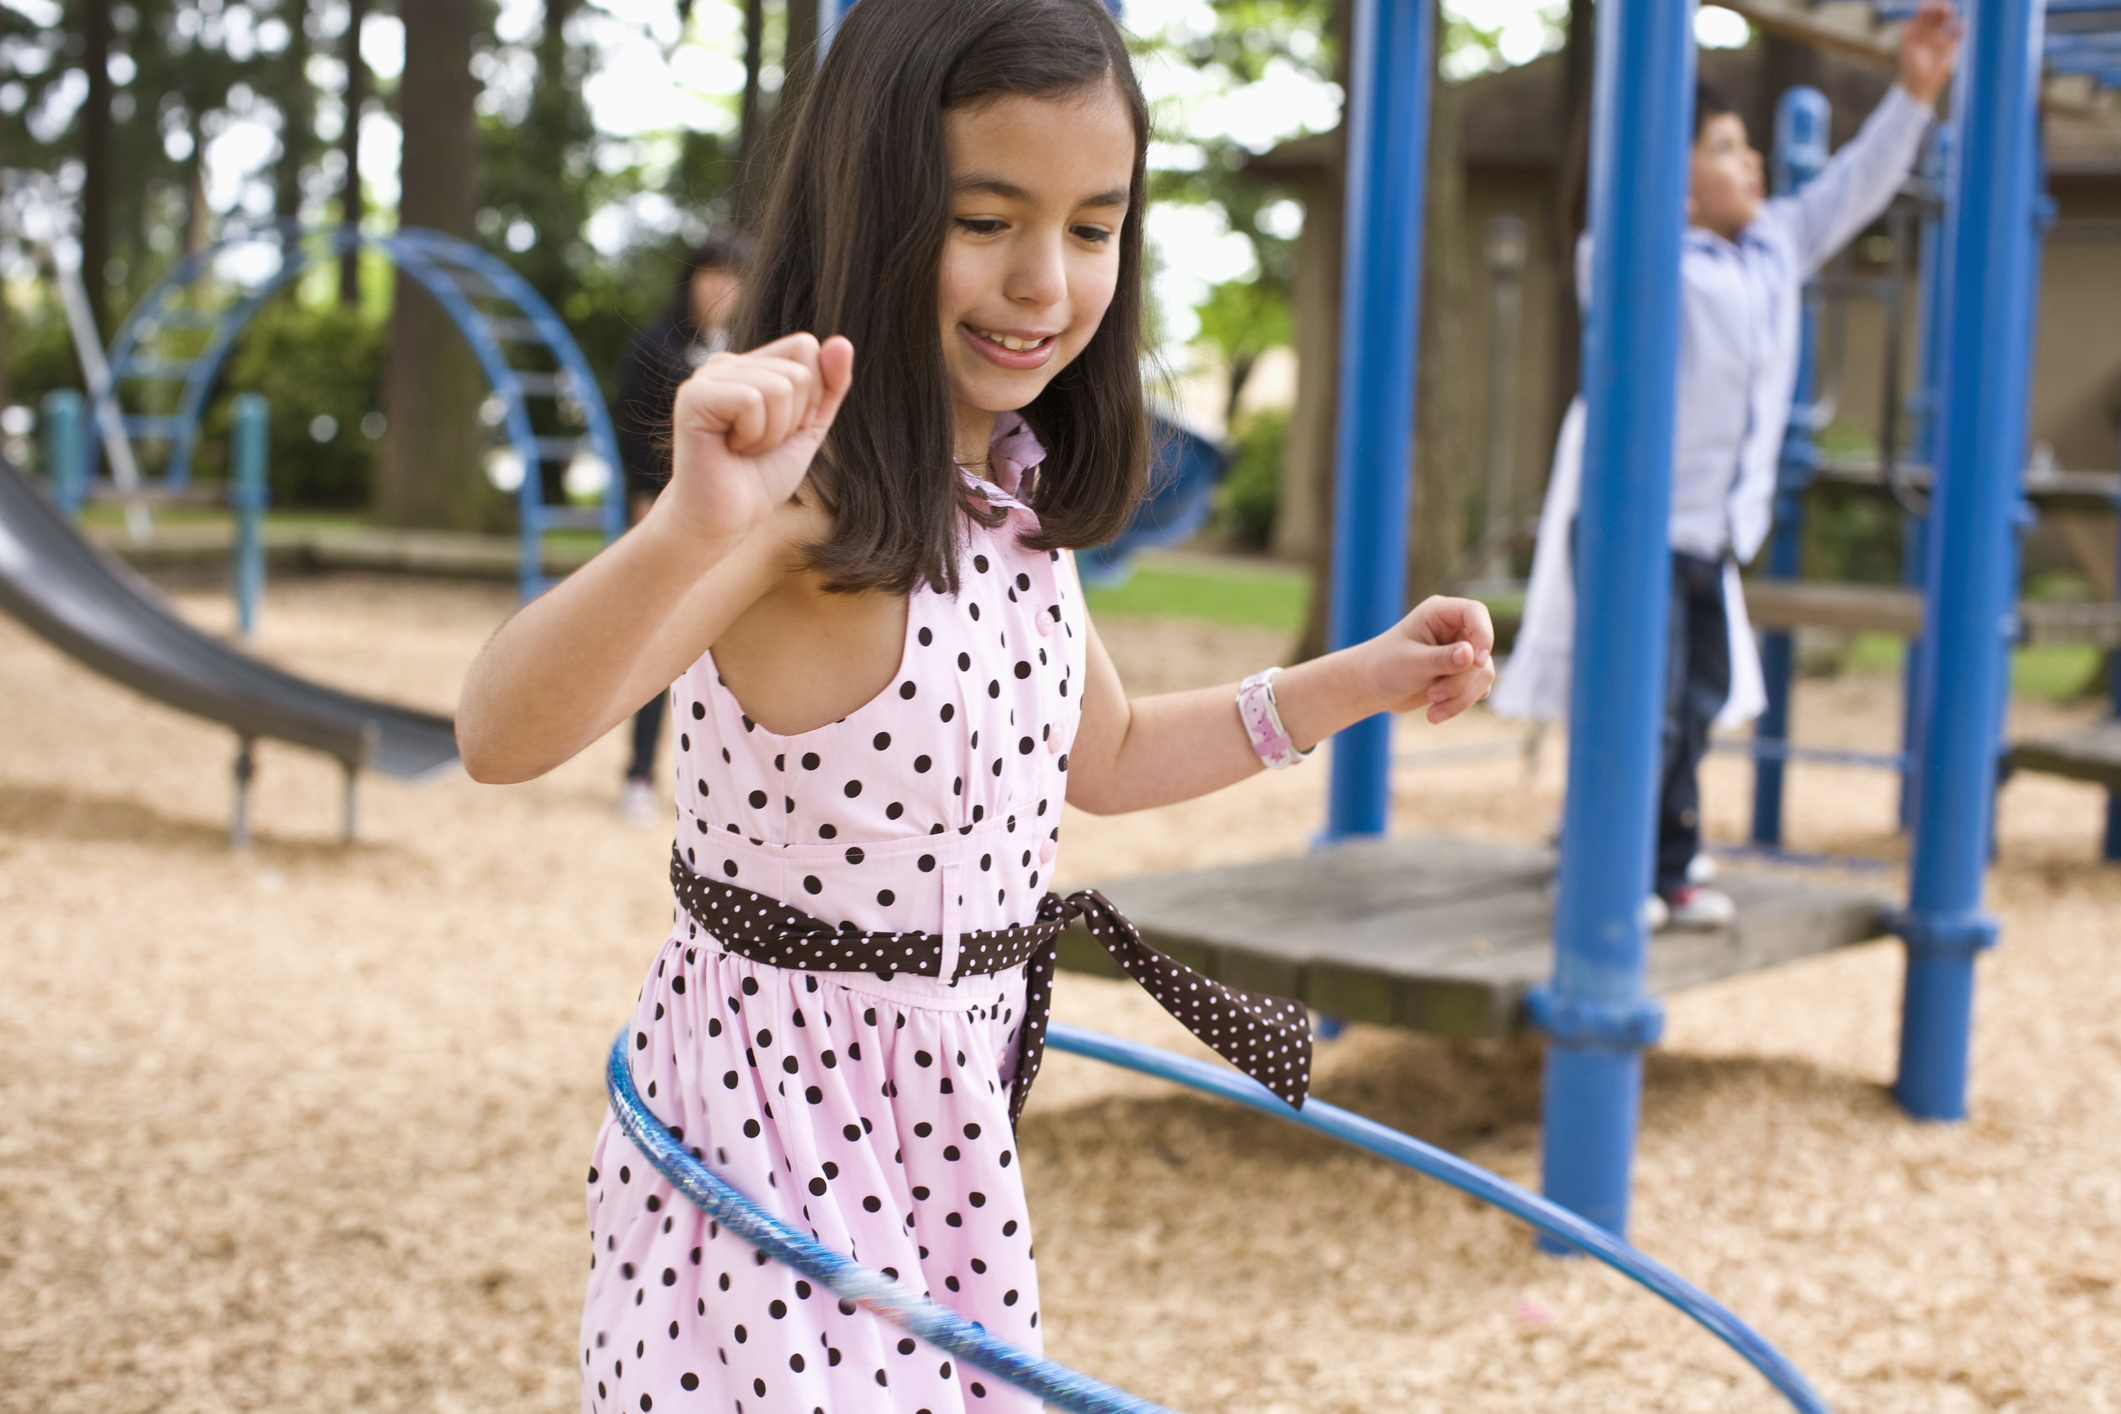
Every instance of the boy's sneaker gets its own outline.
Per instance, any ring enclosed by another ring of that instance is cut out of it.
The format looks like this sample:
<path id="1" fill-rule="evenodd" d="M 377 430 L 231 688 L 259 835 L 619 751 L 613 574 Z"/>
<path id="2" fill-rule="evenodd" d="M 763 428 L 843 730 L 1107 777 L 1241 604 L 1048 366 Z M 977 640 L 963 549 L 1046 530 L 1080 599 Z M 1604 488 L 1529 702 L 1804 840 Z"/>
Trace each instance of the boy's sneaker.
<path id="1" fill-rule="evenodd" d="M 1665 899 L 1654 892 L 1647 896 L 1643 909 L 1643 917 L 1646 930 L 1653 933 L 1665 929 L 1670 923 L 1670 911 Z"/>
<path id="2" fill-rule="evenodd" d="M 1736 908 L 1731 896 L 1720 891 L 1690 884 L 1678 889 L 1662 901 L 1666 904 L 1668 921 L 1666 927 L 1690 929 L 1713 929 L 1727 927 L 1736 920 Z"/>
<path id="3" fill-rule="evenodd" d="M 1705 885 L 1715 881 L 1719 872 L 1719 865 L 1715 858 L 1706 852 L 1698 852 L 1690 861 L 1686 871 L 1686 882 L 1692 885 Z"/>
<path id="4" fill-rule="evenodd" d="M 617 807 L 617 813 L 626 824 L 643 828 L 652 827 L 661 822 L 662 812 L 658 793 L 652 781 L 640 778 L 629 778 L 624 785 Z"/>

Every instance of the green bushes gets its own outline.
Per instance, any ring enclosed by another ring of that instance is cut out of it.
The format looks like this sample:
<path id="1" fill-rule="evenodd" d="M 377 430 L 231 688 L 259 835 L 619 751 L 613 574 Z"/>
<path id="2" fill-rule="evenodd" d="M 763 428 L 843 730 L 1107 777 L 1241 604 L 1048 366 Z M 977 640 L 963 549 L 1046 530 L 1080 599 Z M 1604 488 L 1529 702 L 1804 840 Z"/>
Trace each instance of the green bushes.
<path id="1" fill-rule="evenodd" d="M 1265 410 L 1253 414 L 1240 424 L 1234 460 L 1220 491 L 1217 518 L 1225 532 L 1237 543 L 1261 550 L 1270 543 L 1279 505 L 1282 468 L 1289 418 L 1284 410 Z"/>
<path id="2" fill-rule="evenodd" d="M 276 508 L 359 509 L 368 504 L 381 444 L 381 379 L 387 324 L 372 314 L 335 305 L 303 305 L 285 294 L 262 309 L 242 333 L 225 366 L 203 425 L 195 465 L 200 476 L 225 477 L 230 403 L 237 392 L 255 391 L 267 397 L 271 408 L 270 486 Z"/>

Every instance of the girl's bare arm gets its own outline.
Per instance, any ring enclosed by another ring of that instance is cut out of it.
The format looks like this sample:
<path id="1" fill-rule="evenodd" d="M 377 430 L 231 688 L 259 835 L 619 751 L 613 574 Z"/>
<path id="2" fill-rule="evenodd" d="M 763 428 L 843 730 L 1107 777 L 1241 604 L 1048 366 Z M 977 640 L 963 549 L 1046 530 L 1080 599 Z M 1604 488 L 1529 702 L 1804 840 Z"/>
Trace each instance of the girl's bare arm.
<path id="1" fill-rule="evenodd" d="M 1152 807 L 1206 794 L 1263 769 L 1235 706 L 1236 684 L 1129 700 L 1093 626 L 1089 635 L 1082 722 L 1068 757 L 1068 801 L 1094 814 L 1110 814 Z M 1369 642 L 1286 669 L 1274 682 L 1279 714 L 1297 749 L 1306 749 L 1346 726 L 1378 712 L 1405 712 L 1424 706 L 1432 724 L 1450 719 L 1486 695 L 1494 680 L 1492 625 L 1485 606 L 1470 600 L 1433 598 L 1420 605 L 1393 629 Z"/>
<path id="2" fill-rule="evenodd" d="M 511 619 L 487 646 L 468 674 L 456 718 L 460 754 L 472 778 L 494 784 L 532 779 L 567 760 L 663 690 L 794 565 L 796 545 L 817 535 L 817 511 L 791 502 L 851 380 L 852 350 L 846 340 L 795 335 L 745 355 L 716 355 L 680 389 L 673 414 L 673 480 L 641 523 L 602 554 Z"/>

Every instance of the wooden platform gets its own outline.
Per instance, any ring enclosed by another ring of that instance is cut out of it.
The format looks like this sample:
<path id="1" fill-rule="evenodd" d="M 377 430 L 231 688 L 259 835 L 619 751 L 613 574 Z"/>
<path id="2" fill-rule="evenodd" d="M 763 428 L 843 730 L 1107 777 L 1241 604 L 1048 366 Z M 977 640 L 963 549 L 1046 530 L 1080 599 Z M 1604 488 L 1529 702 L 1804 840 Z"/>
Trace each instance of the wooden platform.
<path id="1" fill-rule="evenodd" d="M 2024 770 L 2094 782 L 2113 790 L 2121 790 L 2121 720 L 2108 720 L 2082 731 L 2059 737 L 2026 741 L 2013 745 L 2006 761 L 2011 770 Z"/>
<path id="2" fill-rule="evenodd" d="M 1921 634 L 1924 602 L 1920 591 L 1895 586 L 1756 578 L 1745 582 L 1747 614 L 1756 630 L 1786 630 L 1801 627 L 1887 632 L 1908 638 Z M 2021 602 L 2017 607 L 2027 644 L 2088 644 L 2104 649 L 2121 647 L 2121 604 L 2110 602 Z"/>
<path id="3" fill-rule="evenodd" d="M 1301 998 L 1321 1012 L 1345 1020 L 1397 1025 L 1454 1037 L 1504 1036 L 1521 1028 L 1524 994 L 1552 974 L 1552 851 L 1421 835 L 1347 845 L 1299 858 L 1233 867 L 1121 879 L 1101 888 L 1155 946 L 1213 977 L 1254 990 Z M 1739 904 L 1735 930 L 1661 933 L 1651 939 L 1650 989 L 1661 994 L 1882 936 L 1889 898 L 1770 874 L 1729 871 L 1716 883 Z M 1106 976 L 1123 975 L 1109 957 L 1079 929 L 1062 934 L 1061 966 Z"/>

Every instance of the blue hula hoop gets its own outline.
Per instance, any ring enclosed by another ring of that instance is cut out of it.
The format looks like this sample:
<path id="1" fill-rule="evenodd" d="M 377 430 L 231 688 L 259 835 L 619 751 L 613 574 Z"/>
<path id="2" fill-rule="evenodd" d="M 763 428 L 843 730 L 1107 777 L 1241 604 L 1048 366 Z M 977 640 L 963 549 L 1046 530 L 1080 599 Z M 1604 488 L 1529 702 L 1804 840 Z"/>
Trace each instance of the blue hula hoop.
<path id="1" fill-rule="evenodd" d="M 1313 1098 L 1299 1112 L 1241 1073 L 1055 1021 L 1047 1030 L 1047 1047 L 1165 1078 L 1333 1136 L 1457 1188 L 1596 1258 L 1684 1312 L 1746 1360 L 1802 1414 L 1832 1414 L 1792 1363 L 1733 1313 L 1677 1274 L 1604 1230 L 1541 1197 L 1433 1146 Z M 645 1107 L 632 1081 L 623 1030 L 611 1050 L 606 1080 L 614 1114 L 629 1140 L 687 1200 L 754 1247 L 959 1359 L 1073 1414 L 1171 1414 L 1170 1410 L 996 1339 L 982 1327 L 791 1229 L 707 1169 Z"/>
<path id="2" fill-rule="evenodd" d="M 961 1361 L 1076 1414 L 1168 1414 L 1172 1411 L 1003 1342 L 976 1324 L 784 1225 L 711 1171 L 682 1146 L 645 1107 L 631 1079 L 626 1050 L 627 1033 L 622 1031 L 612 1047 L 606 1075 L 613 1111 L 628 1138 L 679 1193 L 730 1232 L 835 1293 L 873 1311 Z"/>

